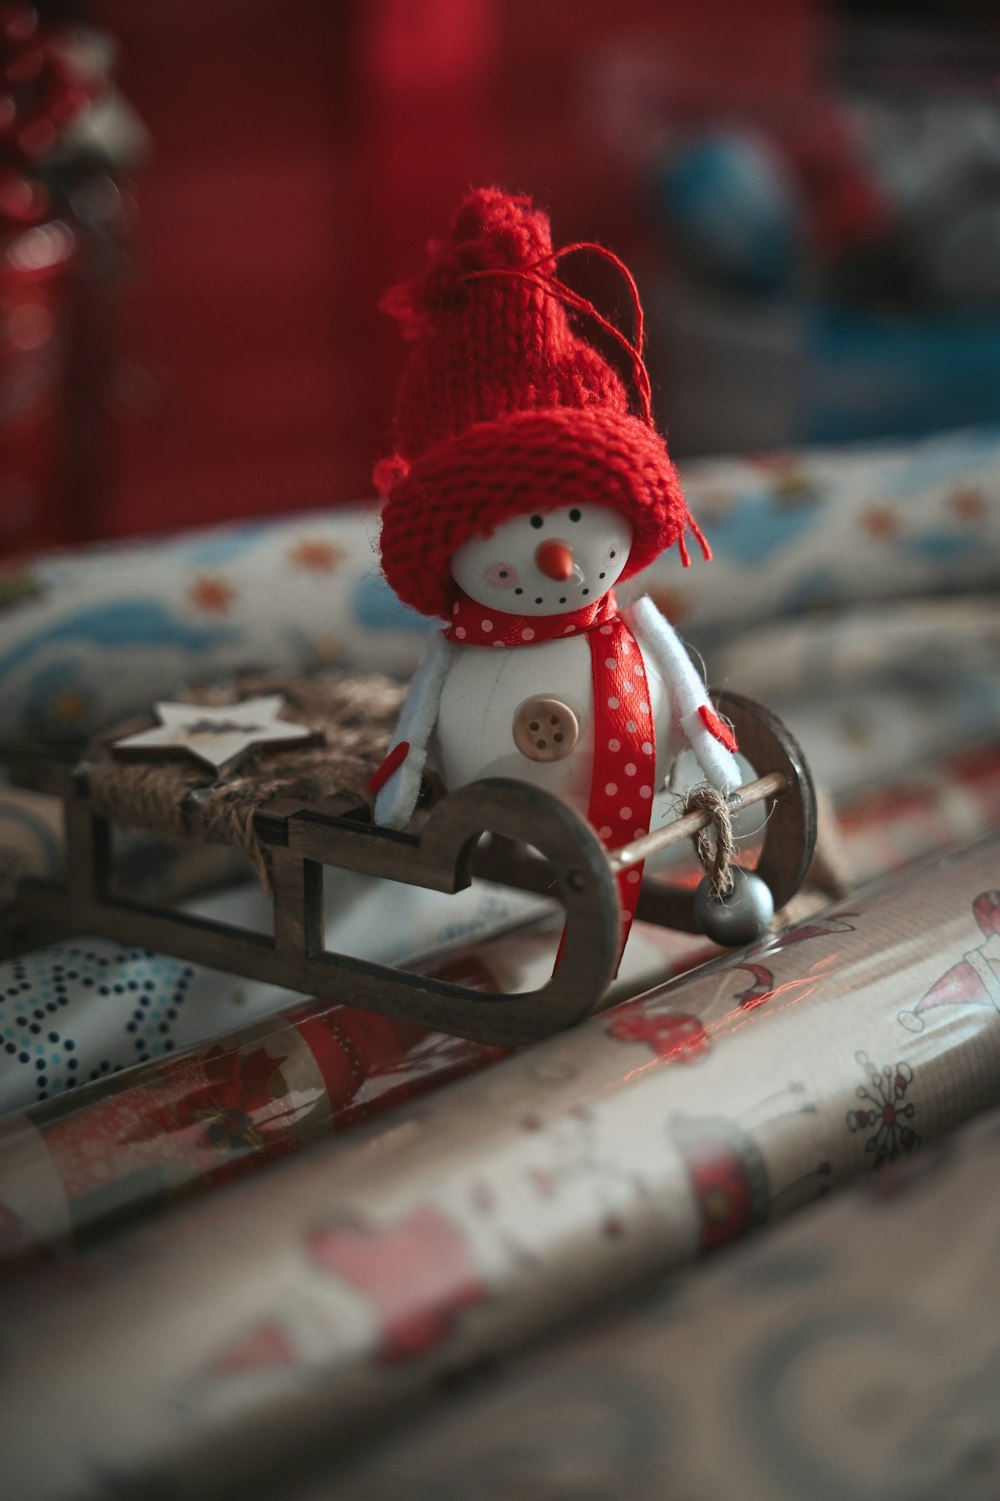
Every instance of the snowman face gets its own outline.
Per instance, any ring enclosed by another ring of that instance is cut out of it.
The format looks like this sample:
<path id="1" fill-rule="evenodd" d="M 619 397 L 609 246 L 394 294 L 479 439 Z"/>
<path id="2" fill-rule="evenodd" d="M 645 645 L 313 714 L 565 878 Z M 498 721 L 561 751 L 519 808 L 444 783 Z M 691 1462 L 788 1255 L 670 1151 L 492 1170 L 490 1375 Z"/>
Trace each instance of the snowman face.
<path id="1" fill-rule="evenodd" d="M 633 535 L 631 523 L 612 508 L 583 504 L 514 516 L 499 524 L 490 534 L 478 533 L 457 550 L 451 560 L 452 576 L 463 591 L 476 602 L 507 613 L 538 616 L 571 612 L 599 600 L 617 582 L 627 561 Z"/>

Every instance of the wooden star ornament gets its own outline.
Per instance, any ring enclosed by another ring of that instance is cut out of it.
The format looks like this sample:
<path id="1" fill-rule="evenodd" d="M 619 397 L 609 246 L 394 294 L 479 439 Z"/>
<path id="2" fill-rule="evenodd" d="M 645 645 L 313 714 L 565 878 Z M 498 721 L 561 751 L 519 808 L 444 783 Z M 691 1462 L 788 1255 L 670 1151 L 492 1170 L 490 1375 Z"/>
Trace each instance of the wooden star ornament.
<path id="1" fill-rule="evenodd" d="M 206 763 L 217 772 L 230 767 L 254 747 L 323 742 L 323 732 L 279 719 L 278 715 L 285 705 L 284 696 L 277 694 L 247 700 L 225 707 L 159 701 L 154 707 L 161 723 L 151 728 L 122 738 L 112 743 L 111 749 L 117 754 L 128 756 L 151 753 L 170 755 L 186 753 Z"/>

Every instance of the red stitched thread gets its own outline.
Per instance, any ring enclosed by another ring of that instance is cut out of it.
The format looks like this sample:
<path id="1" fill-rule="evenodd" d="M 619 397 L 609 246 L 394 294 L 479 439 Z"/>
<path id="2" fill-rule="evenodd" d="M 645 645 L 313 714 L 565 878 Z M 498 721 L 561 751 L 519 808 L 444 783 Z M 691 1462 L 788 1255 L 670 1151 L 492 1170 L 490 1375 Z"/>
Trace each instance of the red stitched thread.
<path id="1" fill-rule="evenodd" d="M 369 791 L 372 795 L 376 795 L 388 781 L 405 760 L 409 752 L 410 746 L 408 741 L 401 741 L 388 753 L 381 764 L 372 775 L 368 785 Z"/>
<path id="2" fill-rule="evenodd" d="M 731 727 L 706 705 L 700 705 L 697 713 L 708 730 L 729 752 L 734 753 L 739 749 L 736 737 Z"/>

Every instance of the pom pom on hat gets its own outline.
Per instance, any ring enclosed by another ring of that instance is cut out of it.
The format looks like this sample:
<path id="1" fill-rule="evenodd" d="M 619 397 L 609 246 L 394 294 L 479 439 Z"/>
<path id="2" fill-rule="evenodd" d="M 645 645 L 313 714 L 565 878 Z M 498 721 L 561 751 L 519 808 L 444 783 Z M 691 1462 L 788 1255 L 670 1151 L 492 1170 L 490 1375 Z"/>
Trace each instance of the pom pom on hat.
<path id="1" fill-rule="evenodd" d="M 457 311 L 467 300 L 471 273 L 498 268 L 513 270 L 533 268 L 555 271 L 549 222 L 545 215 L 532 209 L 528 198 L 505 194 L 497 189 L 483 189 L 469 195 L 457 210 L 449 240 L 428 244 L 428 266 L 422 277 L 389 289 L 382 299 L 381 308 L 399 321 L 404 337 L 414 339 L 429 331 L 438 317 L 450 311 Z"/>
<path id="2" fill-rule="evenodd" d="M 384 498 L 381 549 L 385 577 L 403 601 L 424 614 L 448 616 L 453 592 L 449 559 L 466 540 L 513 515 L 577 502 L 610 505 L 629 517 L 635 531 L 625 578 L 639 571 L 676 540 L 686 563 L 685 530 L 689 528 L 708 551 L 687 509 L 673 465 L 648 413 L 648 381 L 637 349 L 558 279 L 548 218 L 525 198 L 485 188 L 468 195 L 458 208 L 448 240 L 431 244 L 425 274 L 388 292 L 382 303 L 414 344 L 398 388 L 394 426 L 395 452 L 376 466 L 375 482 Z M 591 313 L 634 356 L 643 415 L 631 415 L 624 381 L 606 359 L 571 328 L 566 306 Z"/>

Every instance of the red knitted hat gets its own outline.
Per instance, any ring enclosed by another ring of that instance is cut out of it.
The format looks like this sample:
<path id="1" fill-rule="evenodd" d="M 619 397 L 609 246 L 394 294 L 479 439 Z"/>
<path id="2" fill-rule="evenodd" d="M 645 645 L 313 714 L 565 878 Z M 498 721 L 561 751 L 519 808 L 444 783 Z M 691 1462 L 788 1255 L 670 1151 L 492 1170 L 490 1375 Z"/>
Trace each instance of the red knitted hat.
<path id="1" fill-rule="evenodd" d="M 708 550 L 689 512 L 663 440 L 651 422 L 648 379 L 641 357 L 641 310 L 632 280 L 618 259 L 600 247 L 570 247 L 554 254 L 548 218 L 523 198 L 484 188 L 470 194 L 460 205 L 447 241 L 429 246 L 429 266 L 421 278 L 390 290 L 383 302 L 415 344 L 398 387 L 394 427 L 395 453 L 376 466 L 375 481 L 384 498 L 380 552 L 386 578 L 401 600 L 422 613 L 448 617 L 453 593 L 449 559 L 466 540 L 514 515 L 578 503 L 605 504 L 630 517 L 634 538 L 623 579 L 639 571 L 676 541 L 686 564 L 685 529 L 690 528 L 708 557 Z M 594 249 L 614 262 L 629 280 L 640 325 L 636 347 L 555 275 L 558 257 L 575 248 Z M 641 414 L 630 415 L 625 384 L 610 364 L 572 329 L 566 308 L 588 313 L 628 351 L 633 363 Z"/>

